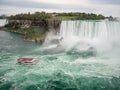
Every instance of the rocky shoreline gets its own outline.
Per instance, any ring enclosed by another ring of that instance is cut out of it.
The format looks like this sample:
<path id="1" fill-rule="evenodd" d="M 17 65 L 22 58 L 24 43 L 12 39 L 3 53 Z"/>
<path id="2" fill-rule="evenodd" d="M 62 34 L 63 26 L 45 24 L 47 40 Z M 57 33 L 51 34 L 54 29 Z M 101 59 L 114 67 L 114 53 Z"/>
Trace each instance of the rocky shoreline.
<path id="1" fill-rule="evenodd" d="M 3 30 L 11 32 L 18 33 L 24 35 L 24 38 L 22 38 L 26 41 L 30 41 L 41 44 L 44 42 L 45 38 L 47 33 L 51 31 L 51 30 L 55 32 L 59 32 L 57 31 L 59 30 L 61 21 L 59 20 L 48 20 L 47 22 L 45 21 L 40 21 L 24 20 L 8 20 L 8 24 L 7 24 L 3 27 L 1 27 Z"/>

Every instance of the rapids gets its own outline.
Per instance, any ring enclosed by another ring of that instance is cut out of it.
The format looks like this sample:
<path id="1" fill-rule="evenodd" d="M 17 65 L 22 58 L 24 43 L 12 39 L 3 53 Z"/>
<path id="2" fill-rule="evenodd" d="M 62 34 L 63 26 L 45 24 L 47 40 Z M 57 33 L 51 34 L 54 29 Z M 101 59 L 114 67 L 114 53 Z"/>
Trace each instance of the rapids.
<path id="1" fill-rule="evenodd" d="M 54 36 L 59 39 L 63 37 L 59 42 L 58 44 L 45 44 L 41 45 L 30 42 L 25 42 L 22 35 L 16 33 L 12 33 L 4 31 L 0 31 L 0 90 L 119 90 L 120 88 L 120 43 L 119 39 L 120 35 L 120 22 L 110 21 L 62 21 L 60 29 L 60 31 L 57 36 Z M 20 65 L 16 64 L 17 60 L 20 57 L 30 57 L 34 58 L 39 62 L 35 65 Z"/>

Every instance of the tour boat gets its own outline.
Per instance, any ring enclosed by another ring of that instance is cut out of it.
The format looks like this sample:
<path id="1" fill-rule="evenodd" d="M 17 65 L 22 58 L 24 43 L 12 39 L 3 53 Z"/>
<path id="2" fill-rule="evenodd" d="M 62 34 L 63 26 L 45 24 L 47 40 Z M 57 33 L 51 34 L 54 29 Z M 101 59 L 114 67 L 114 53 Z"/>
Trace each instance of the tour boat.
<path id="1" fill-rule="evenodd" d="M 17 61 L 18 59 L 17 63 L 20 64 L 36 64 L 36 60 L 33 58 L 18 58 Z"/>

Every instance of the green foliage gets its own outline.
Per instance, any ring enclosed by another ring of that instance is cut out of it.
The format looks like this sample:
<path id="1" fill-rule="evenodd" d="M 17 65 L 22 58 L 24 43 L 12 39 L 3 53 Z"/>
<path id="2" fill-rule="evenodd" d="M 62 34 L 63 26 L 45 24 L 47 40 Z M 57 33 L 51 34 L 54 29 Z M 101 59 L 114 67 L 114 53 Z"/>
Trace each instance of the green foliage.
<path id="1" fill-rule="evenodd" d="M 43 12 L 36 12 L 33 14 L 29 14 L 31 13 L 25 14 L 18 14 L 14 16 L 12 14 L 9 18 L 8 16 L 8 19 L 17 20 L 47 20 L 52 16 L 50 14 Z"/>
<path id="2" fill-rule="evenodd" d="M 105 19 L 105 16 L 104 16 L 100 14 L 99 15 L 91 13 L 83 13 L 77 12 L 63 13 L 54 13 L 56 12 L 52 13 L 48 13 L 41 11 L 43 12 L 36 12 L 32 14 L 29 13 L 25 14 L 16 14 L 18 15 L 8 17 L 8 19 L 17 20 L 35 20 L 40 21 L 38 20 L 45 21 L 46 21 L 50 19 L 53 19 L 54 16 L 54 19 L 63 20 L 96 20 Z"/>
<path id="3" fill-rule="evenodd" d="M 25 39 L 35 40 L 37 38 L 44 38 L 46 34 L 46 33 L 48 30 L 48 20 L 51 16 L 50 14 L 43 12 L 36 12 L 33 14 L 29 14 L 31 13 L 25 14 L 16 14 L 18 15 L 8 17 L 9 21 L 9 23 L 4 27 L 6 27 L 10 30 L 9 31 L 21 33 L 25 35 Z"/>
<path id="4" fill-rule="evenodd" d="M 14 22 L 10 23 L 4 26 L 6 27 L 17 30 L 18 29 L 21 27 L 20 23 L 19 23 Z"/>
<path id="5" fill-rule="evenodd" d="M 70 12 L 72 13 L 60 13 L 56 15 L 57 20 L 58 19 L 65 20 L 96 20 L 105 19 L 105 17 L 103 15 L 99 14 L 99 15 L 91 13 L 92 14 L 87 13 L 89 14 L 84 13 L 80 13 L 78 12 L 74 13 Z"/>
<path id="6" fill-rule="evenodd" d="M 25 32 L 25 36 L 26 40 L 28 37 L 30 39 L 43 38 L 45 37 L 47 30 L 48 32 L 47 28 L 44 27 L 32 26 L 31 27 L 23 29 L 19 29 L 23 32 Z"/>

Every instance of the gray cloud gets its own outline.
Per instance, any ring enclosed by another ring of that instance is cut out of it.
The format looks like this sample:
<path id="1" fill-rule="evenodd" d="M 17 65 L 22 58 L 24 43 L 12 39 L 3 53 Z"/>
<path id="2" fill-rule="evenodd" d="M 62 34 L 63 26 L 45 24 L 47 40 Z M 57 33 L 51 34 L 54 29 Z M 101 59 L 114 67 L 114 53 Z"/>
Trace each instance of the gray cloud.
<path id="1" fill-rule="evenodd" d="M 49 9 L 47 8 L 52 9 L 56 8 L 59 9 L 59 7 L 60 5 L 48 3 L 36 2 L 22 1 L 23 0 L 19 1 L 14 1 L 16 2 L 12 1 L 2 0 L 0 1 L 0 5 L 14 6 L 28 8 L 38 8 Z"/>
<path id="2" fill-rule="evenodd" d="M 90 0 L 91 2 L 101 4 L 109 4 L 116 5 L 120 5 L 120 0 Z"/>
<path id="3" fill-rule="evenodd" d="M 1 0 L 0 3 L 0 5 L 5 5 L 15 7 L 13 6 L 17 7 L 28 8 L 32 8 L 47 9 L 56 9 L 61 10 L 65 10 L 69 11 L 67 10 L 74 11 L 81 11 L 79 10 L 84 11 L 84 10 L 87 11 L 85 10 L 89 11 L 90 9 L 90 8 L 77 5 L 73 5 L 63 4 L 65 5 L 61 4 L 57 4 L 49 3 L 38 2 L 34 2 L 30 1 L 32 2 L 28 1 L 21 1 L 23 0 L 19 1 L 19 0 L 14 2 L 13 0 L 12 2 L 9 0 Z"/>
<path id="4" fill-rule="evenodd" d="M 37 2 L 33 0 L 0 0 L 0 14 L 6 14 L 4 13 L 9 14 L 7 13 L 12 14 L 14 13 L 12 12 L 17 13 L 26 12 L 30 11 L 31 12 L 39 10 L 39 11 L 42 10 L 42 11 L 45 10 L 52 10 L 54 12 L 59 11 L 64 12 L 62 11 L 73 12 L 81 12 L 92 13 L 111 15 L 120 16 L 120 8 L 119 10 L 120 4 L 120 0 L 113 0 L 115 1 L 111 0 L 86 0 L 86 3 L 84 5 L 80 4 L 79 0 L 78 1 L 78 3 L 75 2 L 74 4 L 70 3 L 68 4 L 67 2 L 63 4 L 61 3 L 61 4 L 58 3 L 56 4 L 49 1 L 50 2 L 45 1 L 47 2 L 41 2 L 41 0 L 38 2 Z M 62 3 L 62 1 L 64 0 L 61 0 Z M 112 13 L 111 11 L 112 9 Z M 88 1 L 90 2 L 87 2 Z M 9 8 L 10 7 L 12 8 Z"/>

